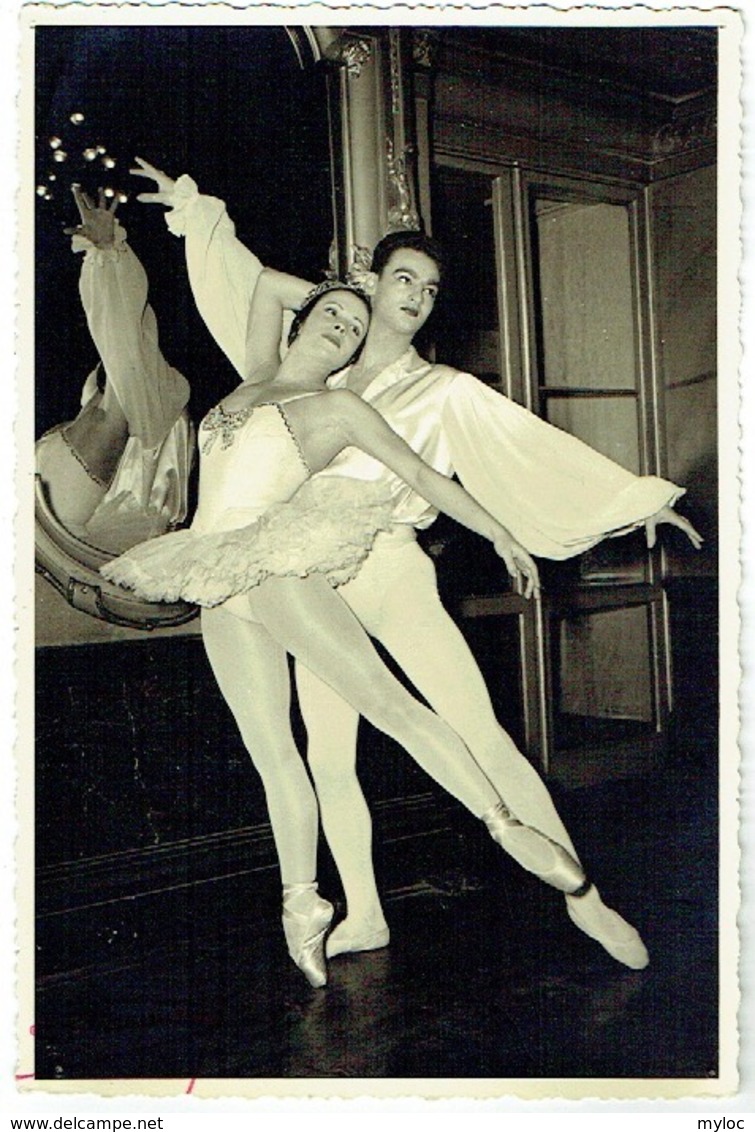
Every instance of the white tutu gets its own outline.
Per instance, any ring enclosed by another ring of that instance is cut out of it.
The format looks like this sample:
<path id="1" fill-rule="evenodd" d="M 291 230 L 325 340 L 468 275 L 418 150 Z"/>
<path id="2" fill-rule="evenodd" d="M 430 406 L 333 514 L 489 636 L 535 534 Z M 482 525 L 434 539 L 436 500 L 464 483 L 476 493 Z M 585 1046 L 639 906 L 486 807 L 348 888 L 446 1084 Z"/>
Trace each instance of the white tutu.
<path id="1" fill-rule="evenodd" d="M 373 544 L 377 532 L 390 528 L 393 504 L 383 485 L 345 478 L 308 479 L 289 501 L 273 505 L 256 521 L 244 527 L 215 533 L 198 534 L 189 529 L 166 534 L 139 544 L 101 568 L 102 575 L 149 601 L 185 601 L 203 606 L 215 606 L 236 595 L 252 589 L 270 576 L 307 576 L 316 572 L 325 575 L 334 587 L 354 578 Z"/>

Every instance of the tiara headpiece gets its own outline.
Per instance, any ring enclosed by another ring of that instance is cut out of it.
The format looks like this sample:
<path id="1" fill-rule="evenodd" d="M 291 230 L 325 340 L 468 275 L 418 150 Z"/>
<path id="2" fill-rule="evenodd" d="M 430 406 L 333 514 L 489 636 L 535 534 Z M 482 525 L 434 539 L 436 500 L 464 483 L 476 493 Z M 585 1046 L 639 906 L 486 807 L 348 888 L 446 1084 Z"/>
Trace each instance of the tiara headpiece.
<path id="1" fill-rule="evenodd" d="M 343 280 L 330 276 L 312 288 L 307 294 L 301 304 L 301 309 L 307 307 L 321 296 L 333 291 L 346 291 L 354 293 L 369 304 L 370 297 L 366 290 L 359 282 L 351 280 Z"/>

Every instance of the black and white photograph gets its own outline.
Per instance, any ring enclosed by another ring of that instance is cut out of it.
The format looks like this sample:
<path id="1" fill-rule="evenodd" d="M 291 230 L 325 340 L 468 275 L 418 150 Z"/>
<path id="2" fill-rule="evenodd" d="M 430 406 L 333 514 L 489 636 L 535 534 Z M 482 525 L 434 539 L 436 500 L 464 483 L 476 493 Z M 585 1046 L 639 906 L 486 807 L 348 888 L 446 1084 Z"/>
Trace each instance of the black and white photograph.
<path id="1" fill-rule="evenodd" d="M 667 13 L 454 13 L 332 11 L 333 25 L 264 8 L 38 6 L 24 12 L 19 197 L 23 262 L 18 499 L 29 533 L 16 544 L 29 582 L 19 650 L 26 689 L 18 809 L 23 844 L 18 1089 L 65 1095 L 327 1096 L 713 1098 L 737 1091 L 737 839 L 736 627 L 737 483 L 736 389 L 737 263 L 721 224 L 737 188 L 720 175 L 739 145 L 723 120 L 740 29 L 731 14 L 684 6 Z"/>

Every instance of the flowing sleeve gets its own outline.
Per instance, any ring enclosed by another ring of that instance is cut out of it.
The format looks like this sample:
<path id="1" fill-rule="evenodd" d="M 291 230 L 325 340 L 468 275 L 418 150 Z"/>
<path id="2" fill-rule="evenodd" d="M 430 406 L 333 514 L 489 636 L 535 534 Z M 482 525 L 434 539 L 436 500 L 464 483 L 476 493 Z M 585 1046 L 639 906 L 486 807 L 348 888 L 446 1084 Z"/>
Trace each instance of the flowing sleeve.
<path id="1" fill-rule="evenodd" d="M 160 351 L 156 316 L 147 301 L 148 285 L 145 271 L 135 254 L 125 241 L 125 231 L 117 224 L 115 245 L 106 249 L 99 249 L 80 237 L 74 237 L 73 249 L 85 252 L 80 277 L 80 294 L 90 333 L 111 386 L 128 421 L 129 433 L 147 448 L 155 448 L 163 442 L 188 402 L 190 390 L 187 380 L 168 364 Z"/>
<path id="2" fill-rule="evenodd" d="M 657 476 L 637 476 L 569 434 L 553 426 L 467 374 L 459 374 L 450 386 L 443 410 L 443 423 L 453 467 L 466 490 L 510 531 L 513 536 L 533 554 L 559 561 L 586 551 L 607 536 L 621 535 L 635 528 L 666 505 L 672 505 L 685 490 Z"/>
<path id="3" fill-rule="evenodd" d="M 199 193 L 196 183 L 184 174 L 176 182 L 174 208 L 166 214 L 166 222 L 172 234 L 185 237 L 185 252 L 190 284 L 198 310 L 214 339 L 242 378 L 246 378 L 245 367 L 248 317 L 257 281 L 264 265 L 237 237 L 235 226 L 229 217 L 224 203 L 219 199 Z"/>

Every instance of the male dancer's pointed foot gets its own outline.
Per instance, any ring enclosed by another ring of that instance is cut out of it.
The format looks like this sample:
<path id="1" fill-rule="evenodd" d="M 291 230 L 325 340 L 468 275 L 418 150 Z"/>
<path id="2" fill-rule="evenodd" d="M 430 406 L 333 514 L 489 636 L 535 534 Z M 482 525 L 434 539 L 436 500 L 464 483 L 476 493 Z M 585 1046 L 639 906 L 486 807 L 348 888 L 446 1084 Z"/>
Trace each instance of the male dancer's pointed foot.
<path id="1" fill-rule="evenodd" d="M 538 831 L 522 823 L 501 802 L 484 814 L 482 819 L 494 840 L 521 865 L 547 883 L 565 893 L 568 914 L 576 926 L 591 938 L 599 942 L 613 958 L 631 969 L 641 970 L 649 964 L 649 956 L 639 933 L 616 912 L 605 905 L 594 885 L 587 881 L 581 865 L 566 849 Z"/>
<path id="2" fill-rule="evenodd" d="M 364 924 L 356 924 L 348 917 L 337 925 L 327 938 L 325 949 L 326 956 L 330 959 L 341 954 L 377 950 L 387 947 L 390 940 L 390 934 L 388 926 L 384 923 L 378 924 L 372 922 Z"/>
<path id="3" fill-rule="evenodd" d="M 499 802 L 481 817 L 493 839 L 515 860 L 526 870 L 536 875 L 539 879 L 563 892 L 572 892 L 584 883 L 585 877 L 582 867 L 566 849 L 539 831 L 520 822 L 508 809 L 503 802 Z"/>
<path id="4" fill-rule="evenodd" d="M 334 914 L 333 906 L 317 894 L 317 884 L 283 885 L 283 927 L 290 957 L 313 988 L 321 987 L 327 984 L 327 973 L 325 953 L 325 939 Z"/>
<path id="5" fill-rule="evenodd" d="M 587 935 L 598 942 L 615 960 L 634 970 L 642 970 L 649 964 L 649 954 L 638 932 L 616 912 L 604 904 L 596 887 L 588 883 L 582 894 L 574 893 L 566 895 L 567 912 L 574 924 Z"/>

